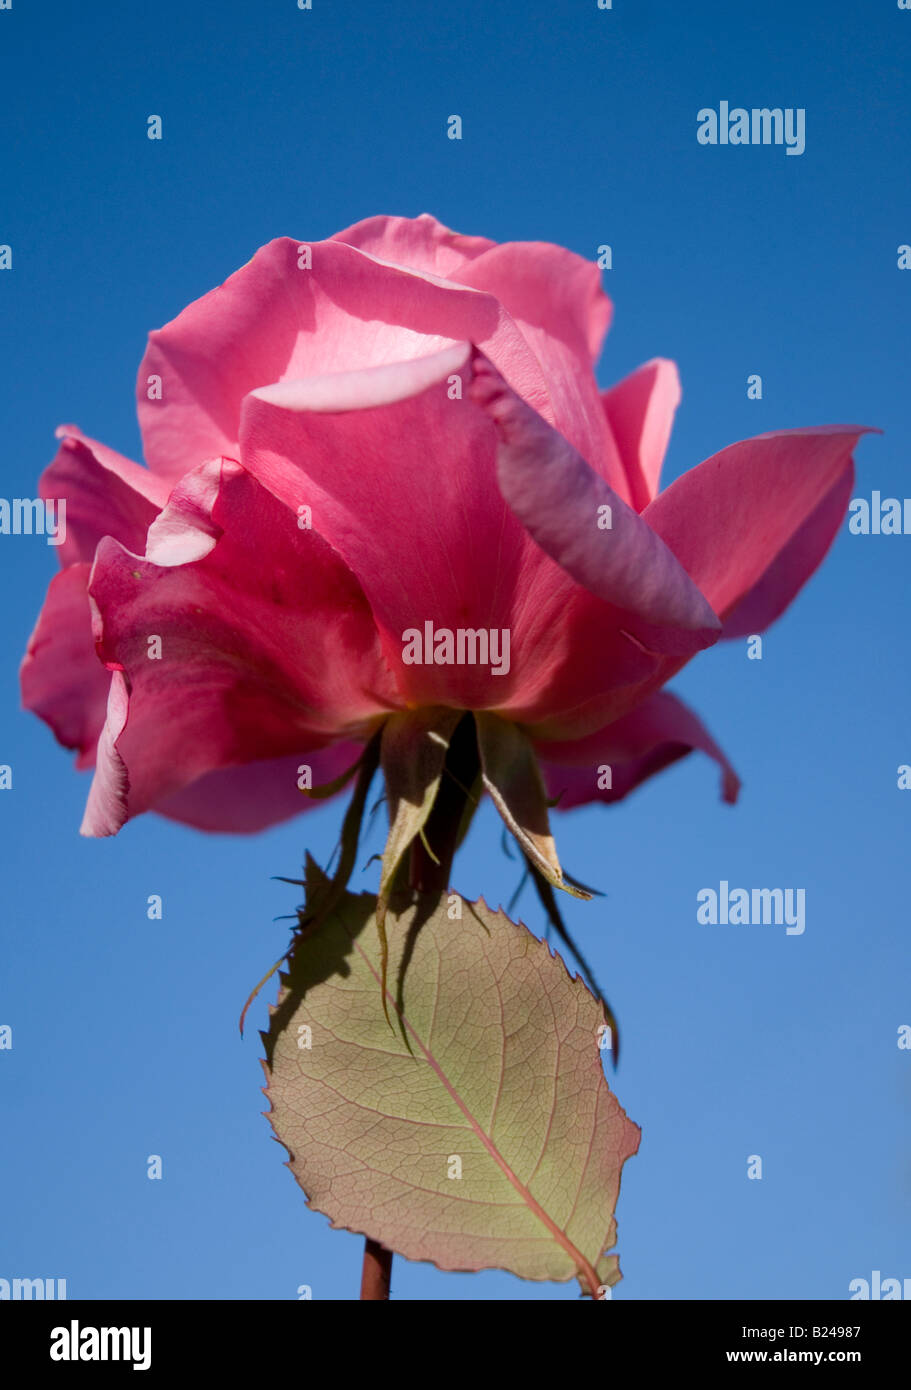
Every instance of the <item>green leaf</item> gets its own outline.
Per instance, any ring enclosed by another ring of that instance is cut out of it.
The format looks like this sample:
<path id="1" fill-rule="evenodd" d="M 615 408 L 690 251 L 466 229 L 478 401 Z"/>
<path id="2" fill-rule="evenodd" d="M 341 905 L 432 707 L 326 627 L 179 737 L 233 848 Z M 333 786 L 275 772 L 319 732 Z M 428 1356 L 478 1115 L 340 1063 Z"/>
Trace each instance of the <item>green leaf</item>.
<path id="1" fill-rule="evenodd" d="M 547 796 L 531 743 L 517 725 L 485 711 L 477 711 L 475 715 L 484 786 L 490 794 L 503 820 L 530 861 L 549 883 L 577 898 L 590 899 L 593 894 L 564 878 L 549 825 Z"/>
<path id="2" fill-rule="evenodd" d="M 270 1121 L 311 1207 L 329 1216 L 333 1225 L 366 1235 L 405 1256 L 451 1270 L 506 1269 L 526 1279 L 564 1281 L 577 1277 L 591 1297 L 620 1278 L 616 1257 L 603 1255 L 615 1242 L 614 1214 L 623 1163 L 638 1147 L 639 1132 L 620 1107 L 605 1080 L 597 1035 L 604 1019 L 598 1002 L 547 945 L 501 913 L 451 895 L 424 895 L 406 904 L 400 895 L 391 902 L 390 973 L 399 989 L 387 999 L 400 1018 L 402 1030 L 388 1031 L 376 993 L 381 974 L 373 896 L 346 894 L 318 935 L 295 946 L 265 1038 Z"/>

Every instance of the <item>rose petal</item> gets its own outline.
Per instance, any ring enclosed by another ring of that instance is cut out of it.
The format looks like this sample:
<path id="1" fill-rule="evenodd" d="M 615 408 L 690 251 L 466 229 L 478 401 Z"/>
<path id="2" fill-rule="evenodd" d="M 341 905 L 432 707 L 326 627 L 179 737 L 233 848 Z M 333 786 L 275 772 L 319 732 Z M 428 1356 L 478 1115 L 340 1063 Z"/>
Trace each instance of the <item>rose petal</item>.
<path id="1" fill-rule="evenodd" d="M 527 546 L 520 527 L 511 519 L 497 491 L 492 471 L 493 441 L 489 423 L 466 399 L 449 399 L 449 377 L 467 378 L 468 347 L 463 343 L 422 360 L 285 384 L 252 393 L 245 405 L 241 444 L 244 466 L 292 509 L 310 504 L 314 525 L 348 564 L 366 592 L 382 635 L 386 657 L 410 703 L 471 706 L 508 698 L 516 680 L 514 670 L 492 678 L 490 667 L 403 663 L 404 633 L 430 622 L 436 628 L 508 628 Z"/>
<path id="2" fill-rule="evenodd" d="M 735 771 L 697 716 L 672 693 L 663 691 L 652 695 L 632 712 L 586 738 L 566 743 L 534 741 L 551 799 L 559 797 L 558 807 L 563 810 L 593 801 L 617 802 L 654 774 L 698 748 L 716 761 L 722 771 L 722 799 L 729 803 L 736 801 L 741 783 Z M 599 788 L 598 782 L 606 766 L 610 772 L 610 788 Z"/>
<path id="3" fill-rule="evenodd" d="M 761 577 L 726 616 L 721 639 L 728 639 L 760 633 L 777 619 L 821 563 L 843 522 L 853 490 L 855 470 L 851 463 L 777 555 Z"/>
<path id="4" fill-rule="evenodd" d="M 857 426 L 831 426 L 768 433 L 728 447 L 680 477 L 644 509 L 643 519 L 655 529 L 725 622 L 776 561 L 765 599 L 760 600 L 754 614 L 768 622 L 788 605 L 819 562 L 832 537 L 832 508 L 847 497 L 846 484 L 857 439 L 868 430 Z M 800 543 L 789 545 L 806 522 L 810 526 L 804 537 L 811 548 L 804 554 Z M 822 507 L 816 524 L 810 519 Z"/>
<path id="5" fill-rule="evenodd" d="M 486 238 L 461 234 L 452 231 L 430 214 L 423 213 L 413 219 L 396 216 L 379 215 L 367 218 L 335 234 L 330 240 L 341 241 L 383 261 L 443 278 L 457 278 L 461 269 L 497 244 Z"/>
<path id="6" fill-rule="evenodd" d="M 495 475 L 496 434 L 491 422 L 466 399 L 450 399 L 447 383 L 452 375 L 467 377 L 467 346 L 455 346 L 424 360 L 282 384 L 252 393 L 245 406 L 241 451 L 244 465 L 293 510 L 309 504 L 315 525 L 356 574 L 373 608 L 388 662 L 411 705 L 449 704 L 464 708 L 492 707 L 531 721 L 596 700 L 587 728 L 603 723 L 612 690 L 653 673 L 657 661 L 620 634 L 618 615 L 584 590 L 538 548 L 503 501 Z M 417 630 L 423 637 L 427 621 L 438 630 L 483 629 L 510 632 L 510 668 L 495 676 L 490 665 L 404 664 L 405 632 Z M 578 661 L 578 640 L 591 649 L 585 662 Z"/>
<path id="7" fill-rule="evenodd" d="M 90 566 L 86 563 L 76 563 L 60 572 L 52 579 L 38 620 L 28 642 L 20 673 L 23 705 L 47 722 L 62 746 L 80 750 L 80 766 L 91 765 L 98 737 L 104 724 L 111 677 L 98 658 L 93 644 L 91 617 L 87 588 Z"/>
<path id="8" fill-rule="evenodd" d="M 281 237 L 262 248 L 221 286 L 190 305 L 166 327 L 151 334 L 137 380 L 138 407 L 147 461 L 154 472 L 174 480 L 212 455 L 238 458 L 238 434 L 243 400 L 249 392 L 279 381 L 341 371 L 352 371 L 425 356 L 461 340 L 482 343 L 514 387 L 548 418 L 554 418 L 541 368 L 516 325 L 493 296 L 421 272 L 386 263 L 338 240 L 308 244 Z M 161 379 L 161 399 L 149 399 L 147 381 L 151 375 Z M 311 269 L 299 265 L 299 246 L 310 245 Z"/>
<path id="9" fill-rule="evenodd" d="M 98 742 L 95 771 L 79 833 L 85 836 L 101 837 L 116 834 L 128 818 L 129 778 L 124 760 L 116 745 L 126 725 L 129 709 L 129 687 L 122 671 L 112 670 L 105 722 Z"/>
<path id="10" fill-rule="evenodd" d="M 681 399 L 681 390 L 676 364 L 665 359 L 655 359 L 645 364 L 602 395 L 602 403 L 622 461 L 626 490 L 610 476 L 605 477 L 635 510 L 641 513 L 658 492 L 660 476 L 676 409 Z"/>
<path id="11" fill-rule="evenodd" d="M 611 320 L 612 304 L 603 290 L 597 265 L 561 247 L 541 242 L 517 242 L 496 245 L 455 273 L 458 281 L 495 294 L 522 332 L 542 366 L 554 412 L 554 427 L 608 480 L 622 475 L 618 452 L 599 394 L 592 370 Z"/>
<path id="12" fill-rule="evenodd" d="M 680 656 L 692 654 L 716 641 L 721 626 L 705 598 L 657 535 L 633 512 L 571 446 L 515 395 L 490 363 L 477 352 L 471 394 L 498 425 L 497 475 L 502 495 L 541 548 L 585 588 L 616 609 L 634 639 L 650 651 Z M 608 506 L 611 527 L 598 529 L 599 511 Z"/>
<path id="13" fill-rule="evenodd" d="M 63 564 L 91 560 L 101 536 L 111 535 L 131 548 L 143 550 L 147 529 L 167 499 L 168 486 L 146 469 L 82 435 L 74 426 L 64 426 L 56 431 L 61 443 L 55 458 L 42 475 L 38 494 L 43 498 L 66 499 L 66 538 L 58 550 Z"/>
<path id="14" fill-rule="evenodd" d="M 104 748 L 87 817 L 88 833 L 112 833 L 126 817 L 154 807 L 209 772 L 263 759 L 278 758 L 340 741 L 349 732 L 357 739 L 399 701 L 392 679 L 382 662 L 372 615 L 353 577 L 317 532 L 299 529 L 296 518 L 233 462 L 210 462 L 174 490 L 164 520 L 180 514 L 189 536 L 196 517 L 204 538 L 217 526 L 221 534 L 213 549 L 194 563 L 161 564 L 131 554 L 111 539 L 100 543 L 90 583 L 100 656 L 110 667 L 124 670 L 109 712 Z M 161 638 L 161 659 L 150 659 L 152 637 Z M 168 529 L 169 545 L 178 526 L 174 520 Z"/>
<path id="15" fill-rule="evenodd" d="M 322 749 L 301 752 L 290 757 L 262 760 L 239 767 L 219 769 L 204 775 L 180 791 L 158 802 L 154 808 L 157 813 L 202 830 L 220 833 L 254 833 L 313 809 L 323 803 L 307 797 L 297 785 L 301 766 L 310 766 L 314 788 L 330 782 L 353 763 L 361 750 L 359 745 L 345 742 Z"/>

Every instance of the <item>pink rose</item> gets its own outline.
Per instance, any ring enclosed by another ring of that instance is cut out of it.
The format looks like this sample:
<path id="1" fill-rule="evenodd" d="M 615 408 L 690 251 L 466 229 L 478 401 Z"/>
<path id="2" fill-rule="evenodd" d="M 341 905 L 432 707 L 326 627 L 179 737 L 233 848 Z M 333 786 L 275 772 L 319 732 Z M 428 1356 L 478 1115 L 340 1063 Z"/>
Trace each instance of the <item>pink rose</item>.
<path id="1" fill-rule="evenodd" d="M 659 473 L 680 393 L 675 365 L 657 358 L 605 393 L 592 373 L 612 311 L 593 264 L 557 246 L 462 237 L 425 214 L 414 220 L 376 216 L 312 246 L 280 238 L 150 338 L 138 377 L 138 408 L 148 469 L 63 426 L 59 453 L 42 478 L 42 496 L 66 499 L 68 535 L 22 668 L 23 699 L 95 773 L 82 832 L 104 836 L 147 809 L 211 830 L 256 830 L 305 808 L 297 770 L 307 764 L 316 786 L 347 768 L 390 712 L 432 705 L 491 711 L 522 726 L 561 805 L 616 799 L 680 755 L 700 747 L 722 767 L 725 799 L 735 799 L 738 778 L 695 715 L 661 687 L 695 653 L 722 638 L 759 632 L 780 614 L 819 564 L 838 530 L 851 494 L 857 426 L 773 432 L 727 448 L 658 493 Z M 611 788 L 597 786 L 602 764 L 612 768 Z"/>

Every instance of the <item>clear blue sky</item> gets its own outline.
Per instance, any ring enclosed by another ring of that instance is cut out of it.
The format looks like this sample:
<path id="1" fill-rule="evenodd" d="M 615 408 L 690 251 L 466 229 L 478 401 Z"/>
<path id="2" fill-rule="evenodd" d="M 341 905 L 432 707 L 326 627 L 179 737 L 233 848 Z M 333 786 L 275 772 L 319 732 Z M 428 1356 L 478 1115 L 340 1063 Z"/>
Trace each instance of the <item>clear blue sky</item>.
<path id="1" fill-rule="evenodd" d="M 454 228 L 498 239 L 550 239 L 589 256 L 609 242 L 615 318 L 598 374 L 605 387 L 655 354 L 677 359 L 684 388 L 664 481 L 735 440 L 775 428 L 858 421 L 886 431 L 860 441 L 858 496 L 908 494 L 910 273 L 897 270 L 897 246 L 911 241 L 908 129 L 911 16 L 892 1 L 745 5 L 638 0 L 509 3 L 317 0 L 309 13 L 287 0 L 136 6 L 17 1 L 0 15 L 0 243 L 13 246 L 13 271 L 0 273 L 0 383 L 4 497 L 33 496 L 58 423 L 70 421 L 133 458 L 141 456 L 132 387 L 146 336 L 280 234 L 315 241 L 369 214 L 431 212 Z M 625 1046 L 614 1088 L 644 1136 L 625 1172 L 618 1211 L 622 1282 L 615 1298 L 846 1298 L 852 1277 L 911 1276 L 911 1053 L 896 1049 L 898 1025 L 911 1023 L 908 870 L 909 793 L 897 790 L 897 765 L 911 761 L 908 646 L 911 537 L 851 537 L 845 528 L 823 568 L 767 638 L 761 663 L 739 641 L 701 655 L 673 684 L 702 715 L 744 778 L 740 805 L 722 806 L 714 767 L 695 754 L 616 807 L 569 812 L 555 827 L 569 869 L 608 895 L 567 913 L 620 1015 Z M 340 802 L 256 838 L 210 837 L 146 815 L 109 842 L 77 836 L 88 782 L 38 719 L 20 712 L 16 668 L 57 559 L 41 539 L 0 536 L 4 599 L 1 762 L 13 765 L 13 790 L 0 792 L 4 924 L 0 944 L 0 1022 L 14 1027 L 14 1049 L 0 1053 L 0 1276 L 66 1276 L 71 1297 L 292 1298 L 305 1282 L 317 1298 L 356 1296 L 362 1242 L 308 1211 L 262 1116 L 258 1001 L 243 1044 L 235 1023 L 247 990 L 284 948 L 296 891 L 269 878 L 298 871 L 305 846 L 325 862 L 337 837 Z M 696 924 L 696 892 L 720 882 L 806 888 L 807 932 Z M 719 104 L 805 108 L 807 150 L 699 146 L 695 112 Z M 576 1298 L 576 1286 L 523 1285 L 508 1275 L 457 1276 L 396 1260 L 393 1296 L 430 1299 Z M 459 890 L 506 903 L 516 881 L 489 808 L 455 867 Z M 146 1179 L 148 1154 L 163 1155 L 163 1181 Z M 763 375 L 764 400 L 747 400 L 748 374 Z M 747 1181 L 747 1155 L 763 1156 L 763 1181 Z M 164 897 L 163 920 L 146 920 L 148 894 Z M 464 140 L 445 138 L 449 114 L 463 116 Z M 145 138 L 150 113 L 163 116 L 164 140 Z M 520 905 L 532 929 L 543 926 L 531 894 Z"/>

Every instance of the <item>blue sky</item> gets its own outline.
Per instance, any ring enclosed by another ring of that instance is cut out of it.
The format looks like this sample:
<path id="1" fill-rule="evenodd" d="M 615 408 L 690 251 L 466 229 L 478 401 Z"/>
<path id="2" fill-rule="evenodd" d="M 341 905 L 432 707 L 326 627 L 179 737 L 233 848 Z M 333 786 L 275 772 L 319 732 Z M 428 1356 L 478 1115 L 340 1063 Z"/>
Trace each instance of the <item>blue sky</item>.
<path id="1" fill-rule="evenodd" d="M 431 212 L 453 228 L 498 239 L 550 239 L 588 256 L 610 243 L 614 322 L 598 372 L 605 387 L 656 354 L 678 361 L 684 393 L 666 463 L 665 482 L 730 442 L 776 428 L 857 421 L 885 431 L 860 441 L 856 495 L 908 493 L 910 273 L 897 269 L 897 247 L 911 241 L 907 140 L 911 15 L 893 3 L 741 6 L 640 1 L 437 5 L 316 0 L 308 13 L 289 0 L 141 6 L 13 3 L 0 17 L 0 240 L 13 248 L 13 270 L 0 273 L 0 364 L 4 497 L 31 496 L 64 420 L 139 458 L 133 387 L 146 336 L 280 234 L 315 241 L 369 214 Z M 907 864 L 911 793 L 897 790 L 897 766 L 911 761 L 907 649 L 910 536 L 850 536 L 845 526 L 824 566 L 749 662 L 744 641 L 705 652 L 673 682 L 723 744 L 745 782 L 736 808 L 721 805 L 714 768 L 694 755 L 613 808 L 585 808 L 554 820 L 569 870 L 607 892 L 593 904 L 570 904 L 566 914 L 620 1015 L 625 1047 L 614 1089 L 644 1136 L 625 1172 L 617 1216 L 623 1279 L 614 1298 L 846 1298 L 853 1277 L 911 1275 L 911 1053 L 896 1048 L 898 1026 L 911 1023 Z M 308 1211 L 262 1116 L 258 1001 L 243 1044 L 235 1024 L 247 990 L 284 948 L 296 891 L 270 877 L 298 870 L 305 847 L 324 863 L 336 841 L 341 802 L 255 838 L 210 837 L 146 815 L 109 842 L 78 837 L 87 783 L 39 720 L 20 711 L 16 669 L 57 559 L 40 538 L 0 536 L 4 612 L 0 762 L 13 766 L 13 790 L 0 792 L 4 917 L 0 948 L 0 1023 L 13 1026 L 13 1049 L 0 1054 L 0 1276 L 66 1277 L 71 1297 L 290 1299 L 307 1283 L 317 1299 L 355 1296 L 363 1242 Z M 807 931 L 696 924 L 696 892 L 720 882 L 806 888 Z M 698 145 L 695 113 L 720 103 L 806 109 L 806 150 Z M 576 1298 L 575 1286 L 526 1285 L 505 1274 L 453 1275 L 397 1259 L 392 1294 L 423 1299 Z M 454 882 L 464 894 L 506 903 L 516 882 L 489 806 L 457 861 Z M 533 930 L 543 926 L 531 894 L 518 909 Z M 163 1155 L 163 1181 L 146 1179 L 148 1154 Z M 763 1181 L 747 1181 L 747 1155 L 763 1156 Z M 148 894 L 163 896 L 163 920 L 146 920 Z M 748 374 L 763 375 L 763 400 L 747 400 Z M 445 138 L 449 114 L 463 116 L 462 142 Z M 164 140 L 145 138 L 149 114 L 162 115 Z"/>

